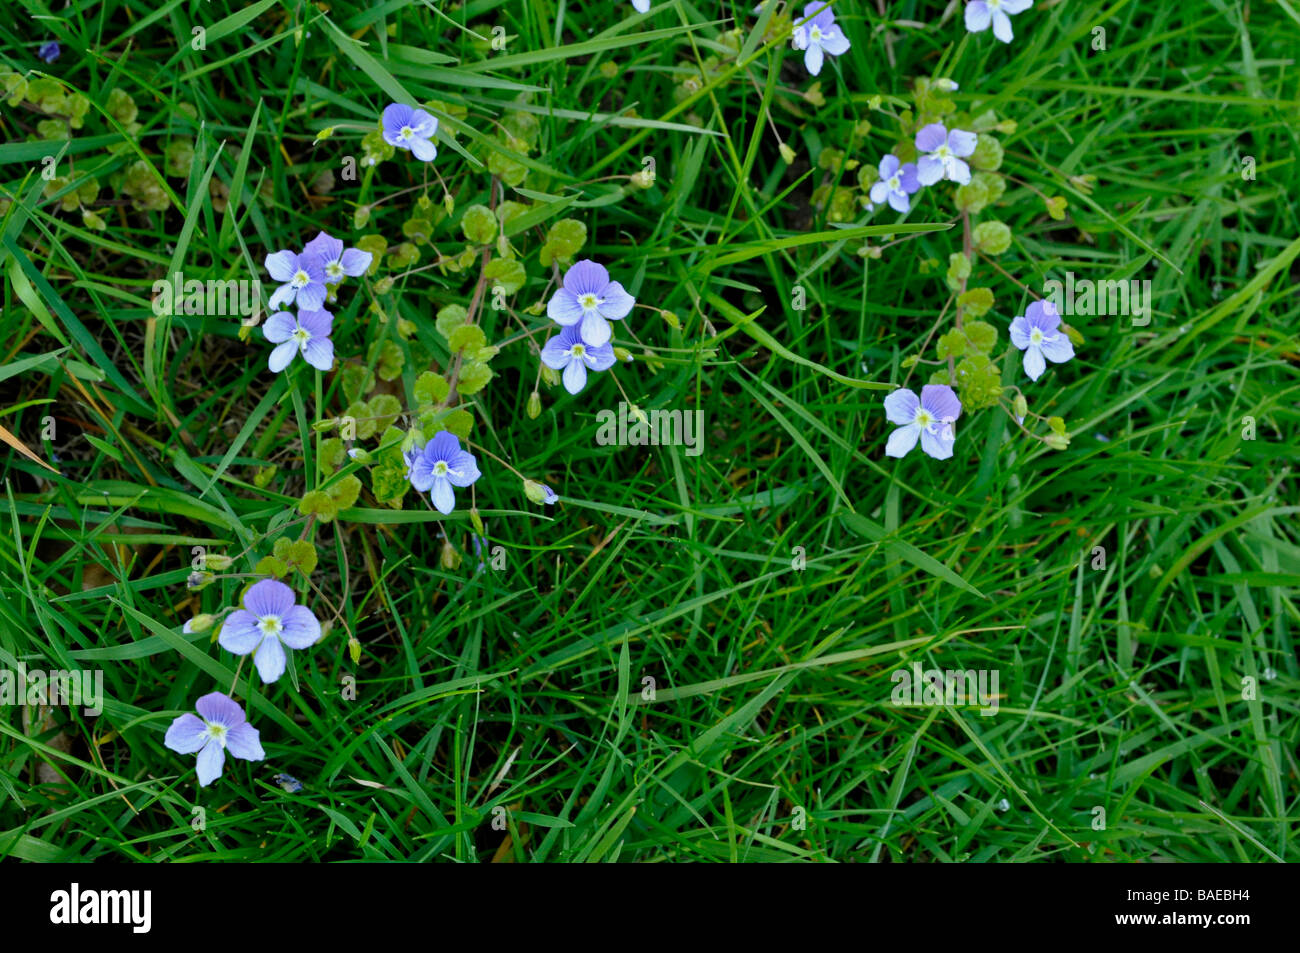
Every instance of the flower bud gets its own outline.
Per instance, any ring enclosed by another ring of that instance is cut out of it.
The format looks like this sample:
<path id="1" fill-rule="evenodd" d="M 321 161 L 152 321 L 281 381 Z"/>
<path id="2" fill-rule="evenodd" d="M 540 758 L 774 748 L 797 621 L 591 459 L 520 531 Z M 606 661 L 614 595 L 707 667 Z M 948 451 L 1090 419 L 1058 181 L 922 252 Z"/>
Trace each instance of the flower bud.
<path id="1" fill-rule="evenodd" d="M 214 554 L 205 555 L 204 564 L 207 569 L 220 572 L 229 568 L 233 562 L 232 557 L 224 555 Z"/>
<path id="2" fill-rule="evenodd" d="M 560 373 L 557 371 L 543 364 L 541 371 L 541 378 L 548 386 L 552 387 L 557 386 L 560 382 Z"/>
<path id="3" fill-rule="evenodd" d="M 470 517 L 473 527 L 480 536 L 485 533 L 483 522 L 479 513 L 476 507 L 472 507 L 470 511 Z"/>
<path id="4" fill-rule="evenodd" d="M 195 616 L 184 624 L 182 630 L 185 633 L 189 634 L 205 632 L 212 627 L 216 620 L 215 616 L 204 613 Z"/>
<path id="5" fill-rule="evenodd" d="M 442 546 L 440 556 L 440 563 L 443 568 L 451 570 L 458 568 L 461 562 L 461 556 L 448 539 Z"/>
<path id="6" fill-rule="evenodd" d="M 1018 420 L 1022 420 L 1027 415 L 1028 407 L 1026 398 L 1022 395 L 1018 395 L 1014 398 L 1013 405 L 1013 413 Z"/>
<path id="7" fill-rule="evenodd" d="M 535 419 L 540 415 L 542 408 L 541 399 L 538 392 L 535 389 L 530 395 L 527 404 L 527 414 L 530 419 Z"/>
<path id="8" fill-rule="evenodd" d="M 558 501 L 558 495 L 546 485 L 535 481 L 526 479 L 522 485 L 526 496 L 530 501 L 538 505 L 547 504 L 553 504 Z"/>
<path id="9" fill-rule="evenodd" d="M 671 328 L 675 330 L 679 330 L 681 326 L 679 317 L 672 311 L 665 310 L 661 312 L 661 316 L 669 326 Z"/>
<path id="10" fill-rule="evenodd" d="M 633 361 L 633 355 L 625 348 L 617 346 L 614 349 L 614 355 L 619 362 L 629 363 Z"/>
<path id="11" fill-rule="evenodd" d="M 785 143 L 781 143 L 779 147 L 780 154 L 784 162 L 788 165 L 792 165 L 795 160 L 796 155 L 793 149 Z"/>
<path id="12" fill-rule="evenodd" d="M 1049 447 L 1056 450 L 1063 450 L 1067 448 L 1069 443 L 1069 438 L 1062 434 L 1052 433 L 1047 435 L 1044 439 L 1045 444 Z"/>

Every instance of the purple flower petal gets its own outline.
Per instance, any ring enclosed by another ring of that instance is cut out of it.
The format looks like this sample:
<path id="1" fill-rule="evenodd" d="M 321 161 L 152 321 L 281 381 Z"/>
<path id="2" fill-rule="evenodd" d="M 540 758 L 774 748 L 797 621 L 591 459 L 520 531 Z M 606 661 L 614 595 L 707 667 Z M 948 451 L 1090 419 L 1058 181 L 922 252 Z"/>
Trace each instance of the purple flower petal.
<path id="1" fill-rule="evenodd" d="M 928 412 L 941 421 L 959 419 L 962 410 L 960 402 L 952 388 L 946 385 L 925 385 L 922 389 L 921 404 Z"/>
<path id="2" fill-rule="evenodd" d="M 903 457 L 915 447 L 921 431 L 919 426 L 909 424 L 895 429 L 890 435 L 887 442 L 885 451 L 887 456 L 898 458 Z"/>
<path id="3" fill-rule="evenodd" d="M 899 168 L 900 163 L 898 158 L 890 152 L 882 158 L 878 166 L 879 178 L 882 180 L 889 180 Z"/>
<path id="4" fill-rule="evenodd" d="M 804 61 L 806 70 L 811 76 L 818 76 L 824 63 L 824 52 L 821 46 L 815 43 L 810 43 L 805 53 Z"/>
<path id="5" fill-rule="evenodd" d="M 620 282 L 612 281 L 606 287 L 601 297 L 603 299 L 598 308 L 602 316 L 610 320 L 619 320 L 625 318 L 632 310 L 635 304 L 635 298 L 623 288 Z"/>
<path id="6" fill-rule="evenodd" d="M 382 122 L 385 140 L 394 145 L 405 145 L 400 135 L 400 130 L 410 124 L 413 111 L 412 107 L 402 104 L 394 103 L 384 109 L 382 116 Z"/>
<path id="7" fill-rule="evenodd" d="M 258 648 L 254 656 L 254 664 L 263 683 L 273 683 L 283 674 L 286 666 L 285 650 L 279 639 L 273 636 L 267 636 Z"/>
<path id="8" fill-rule="evenodd" d="M 455 504 L 454 493 L 451 482 L 445 477 L 436 477 L 431 492 L 431 497 L 434 507 L 444 515 L 450 514 L 454 509 Z"/>
<path id="9" fill-rule="evenodd" d="M 617 361 L 612 344 L 607 344 L 587 347 L 584 357 L 584 361 L 590 369 L 597 371 L 603 371 L 613 366 Z"/>
<path id="10" fill-rule="evenodd" d="M 1025 372 L 1031 380 L 1036 381 L 1042 375 L 1046 368 L 1046 362 L 1039 346 L 1030 344 L 1024 352 L 1023 365 Z"/>
<path id="11" fill-rule="evenodd" d="M 293 316 L 287 312 L 280 311 L 271 315 L 262 327 L 263 335 L 267 340 L 278 344 L 289 340 L 298 325 Z"/>
<path id="12" fill-rule="evenodd" d="M 321 371 L 327 371 L 332 368 L 334 361 L 334 349 L 333 342 L 327 337 L 314 337 L 309 339 L 302 349 L 303 356 L 307 363 Z"/>
<path id="13" fill-rule="evenodd" d="M 1072 343 L 1064 333 L 1058 333 L 1047 339 L 1040 345 L 1040 349 L 1046 358 L 1055 363 L 1063 363 L 1075 357 Z"/>
<path id="14" fill-rule="evenodd" d="M 421 161 L 430 162 L 436 158 L 437 154 L 436 146 L 429 140 L 416 137 L 410 140 L 410 149 L 416 158 Z"/>
<path id="15" fill-rule="evenodd" d="M 467 487 L 474 483 L 481 475 L 475 457 L 467 451 L 459 451 L 447 460 L 449 470 L 448 479 L 455 487 Z"/>
<path id="16" fill-rule="evenodd" d="M 244 723 L 231 729 L 226 738 L 226 747 L 233 756 L 250 761 L 262 760 L 266 757 L 260 742 L 259 732 L 248 723 Z"/>
<path id="17" fill-rule="evenodd" d="M 558 324 L 566 327 L 574 325 L 581 321 L 585 312 L 579 303 L 576 295 L 565 287 L 557 290 L 548 303 L 547 312 L 549 317 Z"/>
<path id="18" fill-rule="evenodd" d="M 243 709 L 229 697 L 219 692 L 214 692 L 203 696 L 197 700 L 195 708 L 205 721 L 229 728 L 244 723 L 246 719 Z"/>
<path id="19" fill-rule="evenodd" d="M 917 161 L 917 179 L 920 185 L 925 186 L 933 185 L 942 179 L 944 175 L 944 166 L 941 160 L 932 156 L 923 156 Z"/>
<path id="20" fill-rule="evenodd" d="M 193 714 L 187 713 L 176 718 L 166 732 L 164 742 L 166 747 L 180 754 L 192 754 L 200 750 L 207 741 L 207 727 L 203 720 Z"/>
<path id="21" fill-rule="evenodd" d="M 296 302 L 300 310 L 300 315 L 304 312 L 318 312 L 324 305 L 327 293 L 327 287 L 322 280 L 313 280 L 298 290 Z"/>
<path id="22" fill-rule="evenodd" d="M 431 489 L 434 479 L 432 471 L 432 463 L 425 459 L 422 454 L 409 465 L 409 479 L 413 487 L 419 492 L 427 492 Z"/>
<path id="23" fill-rule="evenodd" d="M 978 140 L 977 133 L 956 129 L 952 129 L 948 136 L 948 144 L 954 155 L 961 157 L 966 157 L 974 153 Z"/>
<path id="24" fill-rule="evenodd" d="M 223 769 L 225 758 L 223 746 L 217 740 L 209 740 L 205 746 L 200 750 L 197 760 L 197 770 L 199 785 L 206 786 L 220 777 Z"/>
<path id="25" fill-rule="evenodd" d="M 917 192 L 921 187 L 916 164 L 912 163 L 907 163 L 902 166 L 899 174 L 900 182 L 904 191 L 910 194 Z"/>
<path id="26" fill-rule="evenodd" d="M 585 259 L 577 262 L 565 273 L 562 286 L 576 298 L 586 294 L 601 295 L 610 281 L 607 269 L 593 260 Z"/>
<path id="27" fill-rule="evenodd" d="M 266 256 L 264 263 L 266 269 L 273 279 L 282 282 L 291 281 L 298 267 L 298 256 L 293 252 L 286 249 Z"/>
<path id="28" fill-rule="evenodd" d="M 921 430 L 920 437 L 922 450 L 931 457 L 941 460 L 952 458 L 954 441 L 945 439 L 938 433 L 932 433 L 929 428 Z"/>
<path id="29" fill-rule="evenodd" d="M 989 28 L 991 16 L 991 9 L 984 0 L 973 0 L 965 7 L 965 24 L 968 32 L 981 32 Z"/>
<path id="30" fill-rule="evenodd" d="M 608 343 L 612 336 L 612 330 L 607 320 L 597 311 L 585 312 L 580 327 L 581 339 L 589 346 L 598 346 Z"/>
<path id="31" fill-rule="evenodd" d="M 993 32 L 996 38 L 1004 43 L 1010 43 L 1014 37 L 1012 26 L 1010 19 L 1005 12 L 999 9 L 993 12 L 992 20 L 993 26 Z"/>
<path id="32" fill-rule="evenodd" d="M 440 461 L 445 462 L 461 452 L 459 440 L 456 435 L 448 431 L 439 431 L 426 446 L 424 453 L 425 458 L 432 463 Z"/>
<path id="33" fill-rule="evenodd" d="M 585 385 L 587 377 L 587 371 L 584 362 L 575 360 L 570 362 L 563 371 L 562 379 L 565 387 L 568 392 L 575 395 L 579 393 Z"/>
<path id="34" fill-rule="evenodd" d="M 340 258 L 343 252 L 344 244 L 342 240 L 333 238 L 322 230 L 315 238 L 308 242 L 304 248 L 304 255 L 314 255 L 325 263 L 336 261 Z"/>
<path id="35" fill-rule="evenodd" d="M 272 294 L 269 300 L 269 305 L 271 309 L 275 309 L 292 304 L 296 297 L 296 290 L 289 284 L 283 284 Z"/>
<path id="36" fill-rule="evenodd" d="M 884 403 L 887 419 L 894 424 L 905 426 L 912 424 L 921 405 L 920 401 L 914 393 L 908 389 L 901 389 L 893 392 L 885 398 Z"/>
<path id="37" fill-rule="evenodd" d="M 373 260 L 373 253 L 354 248 L 350 248 L 343 252 L 340 262 L 345 274 L 352 277 L 360 277 L 368 271 Z"/>
<path id="38" fill-rule="evenodd" d="M 273 579 L 265 579 L 254 584 L 248 589 L 243 598 L 244 607 L 260 619 L 267 616 L 283 617 L 294 604 L 296 600 L 292 589 L 283 582 Z"/>
<path id="39" fill-rule="evenodd" d="M 218 640 L 220 646 L 236 655 L 245 655 L 253 651 L 263 638 L 263 634 L 257 627 L 257 617 L 246 610 L 238 609 L 231 613 L 222 624 Z"/>
<path id="40" fill-rule="evenodd" d="M 909 211 L 910 207 L 910 199 L 906 193 L 899 191 L 897 192 L 890 192 L 888 196 L 888 204 L 896 211 L 900 213 L 905 213 Z"/>
<path id="41" fill-rule="evenodd" d="M 316 643 L 321 637 L 321 625 L 310 609 L 302 605 L 294 605 L 282 616 L 282 623 L 284 627 L 279 636 L 285 645 L 293 649 L 304 649 Z"/>
<path id="42" fill-rule="evenodd" d="M 947 130 L 945 126 L 939 123 L 933 123 L 924 127 L 917 132 L 915 139 L 916 148 L 921 152 L 928 153 L 934 152 L 947 141 Z"/>
<path id="43" fill-rule="evenodd" d="M 268 359 L 268 366 L 271 371 L 278 373 L 285 369 L 299 350 L 297 342 L 291 340 L 280 344 L 272 351 Z"/>
<path id="44" fill-rule="evenodd" d="M 436 134 L 438 127 L 438 119 L 423 109 L 414 109 L 411 115 L 410 124 L 416 137 L 427 140 L 431 138 Z"/>
<path id="45" fill-rule="evenodd" d="M 869 197 L 872 203 L 879 205 L 884 204 L 889 197 L 890 193 L 888 186 L 884 181 L 879 181 L 871 186 L 869 193 Z"/>
<path id="46" fill-rule="evenodd" d="M 568 349 L 569 345 L 562 343 L 563 334 L 549 339 L 541 350 L 540 359 L 543 364 L 554 370 L 560 370 L 567 366 L 571 359 Z"/>
<path id="47" fill-rule="evenodd" d="M 1010 338 L 1014 346 L 1022 350 L 1028 348 L 1030 344 L 1030 323 L 1026 316 L 1017 316 L 1011 323 L 1009 331 Z"/>

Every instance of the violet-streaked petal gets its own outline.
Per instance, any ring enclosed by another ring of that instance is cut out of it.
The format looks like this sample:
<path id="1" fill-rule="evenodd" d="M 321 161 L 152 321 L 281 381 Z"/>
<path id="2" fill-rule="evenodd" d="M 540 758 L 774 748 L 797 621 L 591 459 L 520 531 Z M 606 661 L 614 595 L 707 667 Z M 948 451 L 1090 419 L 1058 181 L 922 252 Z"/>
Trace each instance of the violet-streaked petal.
<path id="1" fill-rule="evenodd" d="M 887 180 L 892 177 L 899 167 L 900 163 L 898 158 L 890 152 L 884 156 L 880 161 L 878 166 L 879 178 L 882 180 Z"/>
<path id="2" fill-rule="evenodd" d="M 333 343 L 329 338 L 321 337 L 312 337 L 302 348 L 303 356 L 307 363 L 321 371 L 327 371 L 332 368 L 334 361 L 334 348 Z"/>
<path id="3" fill-rule="evenodd" d="M 920 185 L 925 186 L 933 185 L 942 179 L 944 174 L 944 166 L 941 160 L 932 156 L 923 156 L 917 162 L 917 179 Z"/>
<path id="4" fill-rule="evenodd" d="M 293 316 L 287 312 L 280 311 L 272 314 L 262 326 L 263 335 L 270 342 L 279 344 L 289 340 L 298 325 Z"/>
<path id="5" fill-rule="evenodd" d="M 815 76 L 819 75 L 824 62 L 824 53 L 821 46 L 815 43 L 810 43 L 806 51 L 804 60 L 806 69 L 810 75 Z"/>
<path id="6" fill-rule="evenodd" d="M 1027 375 L 1031 380 L 1036 381 L 1042 375 L 1046 368 L 1046 361 L 1038 345 L 1031 344 L 1024 350 L 1023 367 Z"/>
<path id="7" fill-rule="evenodd" d="M 581 321 L 585 312 L 574 293 L 565 288 L 557 290 L 548 303 L 547 310 L 548 316 L 559 325 L 567 327 L 574 325 Z"/>
<path id="8" fill-rule="evenodd" d="M 291 340 L 280 344 L 270 353 L 268 360 L 268 366 L 270 370 L 277 373 L 285 369 L 299 349 L 296 341 Z"/>
<path id="9" fill-rule="evenodd" d="M 956 129 L 949 131 L 948 144 L 954 155 L 961 157 L 967 157 L 973 153 L 978 143 L 977 133 Z"/>
<path id="10" fill-rule="evenodd" d="M 461 448 L 458 437 L 449 431 L 439 431 L 426 446 L 424 454 L 425 458 L 431 462 L 447 461 L 460 452 Z"/>
<path id="11" fill-rule="evenodd" d="M 296 290 L 289 284 L 283 284 L 276 289 L 272 294 L 268 302 L 271 309 L 275 309 L 292 304 L 296 296 Z"/>
<path id="12" fill-rule="evenodd" d="M 459 451 L 448 460 L 448 480 L 456 487 L 467 487 L 474 483 L 481 475 L 475 457 L 467 451 Z"/>
<path id="13" fill-rule="evenodd" d="M 397 135 L 404 126 L 410 125 L 413 108 L 404 104 L 394 103 L 384 109 L 381 117 L 386 139 L 390 132 Z"/>
<path id="14" fill-rule="evenodd" d="M 340 263 L 345 274 L 352 277 L 360 277 L 367 272 L 373 260 L 373 253 L 350 247 L 341 254 Z"/>
<path id="15" fill-rule="evenodd" d="M 421 161 L 430 162 L 436 158 L 437 154 L 437 148 L 431 140 L 415 137 L 410 142 L 410 148 L 415 157 Z"/>
<path id="16" fill-rule="evenodd" d="M 210 739 L 200 751 L 197 760 L 197 771 L 199 786 L 206 786 L 219 778 L 222 772 L 225 760 L 224 749 L 220 743 L 214 739 Z"/>
<path id="17" fill-rule="evenodd" d="M 1027 316 L 1018 316 L 1012 320 L 1009 331 L 1010 338 L 1014 346 L 1022 350 L 1030 346 L 1030 332 L 1031 326 Z"/>
<path id="18" fill-rule="evenodd" d="M 283 616 L 296 602 L 295 596 L 290 586 L 276 579 L 264 579 L 252 585 L 246 592 L 243 598 L 244 608 L 259 618 L 270 615 Z"/>
<path id="19" fill-rule="evenodd" d="M 313 280 L 298 290 L 296 302 L 301 312 L 315 312 L 320 310 L 325 303 L 327 288 L 322 280 Z"/>
<path id="20" fill-rule="evenodd" d="M 168 728 L 164 738 L 164 746 L 180 754 L 192 754 L 200 750 L 208 739 L 206 723 L 194 714 L 186 713 L 176 718 Z"/>
<path id="21" fill-rule="evenodd" d="M 955 420 L 960 417 L 962 408 L 959 400 L 952 388 L 946 385 L 925 385 L 922 389 L 921 404 L 932 416 L 941 421 Z"/>
<path id="22" fill-rule="evenodd" d="M 243 759 L 253 761 L 265 759 L 265 753 L 261 745 L 259 732 L 251 724 L 243 723 L 231 729 L 228 733 L 226 739 L 226 746 L 231 755 Z"/>
<path id="23" fill-rule="evenodd" d="M 196 702 L 196 709 L 205 721 L 221 725 L 228 728 L 245 722 L 246 718 L 243 709 L 234 701 L 223 693 L 213 692 L 200 697 Z"/>
<path id="24" fill-rule="evenodd" d="M 263 683 L 273 683 L 284 673 L 286 665 L 286 657 L 284 647 L 278 637 L 273 635 L 265 637 L 254 655 L 254 664 Z"/>
<path id="25" fill-rule="evenodd" d="M 589 368 L 596 371 L 603 371 L 614 365 L 617 359 L 612 345 L 608 343 L 602 345 L 590 346 L 586 349 L 584 360 Z"/>
<path id="26" fill-rule="evenodd" d="M 916 394 L 908 389 L 901 389 L 893 392 L 884 399 L 884 405 L 887 419 L 891 422 L 898 425 L 911 425 L 914 421 L 921 404 Z"/>
<path id="27" fill-rule="evenodd" d="M 563 287 L 573 295 L 579 297 L 586 294 L 601 295 L 610 281 L 607 269 L 602 265 L 590 259 L 584 259 L 575 263 L 565 274 L 563 280 Z"/>
<path id="28" fill-rule="evenodd" d="M 606 287 L 601 296 L 603 300 L 599 305 L 598 309 L 602 316 L 610 320 L 619 320 L 625 318 L 632 310 L 635 304 L 635 298 L 623 288 L 620 282 L 611 281 Z"/>
<path id="29" fill-rule="evenodd" d="M 585 385 L 587 376 L 587 370 L 584 361 L 574 360 L 569 363 L 564 370 L 562 378 L 565 387 L 568 392 L 575 395 L 579 393 Z"/>
<path id="30" fill-rule="evenodd" d="M 969 32 L 981 32 L 989 28 L 991 16 L 991 10 L 987 2 L 983 0 L 974 0 L 965 7 L 965 26 Z"/>
<path id="31" fill-rule="evenodd" d="M 584 314 L 580 327 L 581 338 L 589 346 L 598 346 L 608 343 L 612 336 L 612 330 L 607 320 L 598 312 L 593 310 Z"/>
<path id="32" fill-rule="evenodd" d="M 922 450 L 932 458 L 941 460 L 952 458 L 954 441 L 942 439 L 942 429 L 937 433 L 933 433 L 928 429 L 923 429 L 920 434 Z"/>
<path id="33" fill-rule="evenodd" d="M 264 635 L 257 627 L 258 617 L 243 609 L 238 609 L 228 615 L 221 627 L 218 639 L 219 646 L 236 655 L 246 655 L 255 649 Z"/>
<path id="34" fill-rule="evenodd" d="M 567 350 L 558 337 L 551 337 L 541 350 L 540 359 L 543 364 L 552 369 L 561 370 L 572 360 Z"/>
<path id="35" fill-rule="evenodd" d="M 885 450 L 887 456 L 898 458 L 903 457 L 915 447 L 921 430 L 918 426 L 910 424 L 896 428 L 888 438 Z"/>
<path id="36" fill-rule="evenodd" d="M 455 504 L 454 493 L 451 482 L 445 477 L 438 477 L 434 479 L 431 494 L 432 503 L 439 512 L 445 515 L 450 514 L 454 509 Z"/>
<path id="37" fill-rule="evenodd" d="M 1073 358 L 1075 354 L 1072 343 L 1064 333 L 1058 333 L 1045 339 L 1040 346 L 1040 350 L 1047 359 L 1055 363 L 1063 363 Z"/>
<path id="38" fill-rule="evenodd" d="M 288 282 L 293 278 L 298 266 L 298 257 L 294 252 L 287 250 L 282 250 L 266 256 L 264 263 L 266 269 L 274 280 L 282 282 Z"/>
<path id="39" fill-rule="evenodd" d="M 321 635 L 321 625 L 310 609 L 302 605 L 294 605 L 281 618 L 283 626 L 280 637 L 284 644 L 293 649 L 304 649 L 316 643 Z"/>
<path id="40" fill-rule="evenodd" d="M 333 314 L 324 310 L 300 310 L 298 317 L 298 324 L 310 333 L 311 337 L 329 337 L 332 331 Z"/>
<path id="41" fill-rule="evenodd" d="M 932 153 L 947 141 L 947 130 L 945 126 L 939 123 L 934 123 L 925 126 L 916 133 L 915 144 L 918 151 L 925 153 Z"/>

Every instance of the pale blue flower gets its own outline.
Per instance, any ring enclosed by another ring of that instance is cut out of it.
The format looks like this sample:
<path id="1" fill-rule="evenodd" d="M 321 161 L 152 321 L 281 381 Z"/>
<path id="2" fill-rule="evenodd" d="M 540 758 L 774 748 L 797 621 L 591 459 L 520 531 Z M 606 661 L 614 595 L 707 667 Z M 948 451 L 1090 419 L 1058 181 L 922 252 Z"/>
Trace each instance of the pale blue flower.
<path id="1" fill-rule="evenodd" d="M 285 583 L 272 579 L 264 579 L 252 585 L 244 594 L 242 608 L 231 613 L 222 626 L 218 640 L 221 646 L 236 655 L 254 653 L 254 662 L 263 683 L 274 683 L 285 671 L 287 661 L 285 649 L 305 649 L 318 641 L 321 635 L 320 623 L 308 607 L 297 604 L 293 590 Z"/>
<path id="2" fill-rule="evenodd" d="M 1060 316 L 1051 300 L 1045 299 L 1031 303 L 1023 316 L 1016 316 L 1010 326 L 1010 337 L 1013 344 L 1024 352 L 1023 367 L 1030 379 L 1036 381 L 1046 369 L 1046 359 L 1056 363 L 1063 363 L 1074 357 L 1073 345 L 1067 335 L 1060 329 Z"/>
<path id="3" fill-rule="evenodd" d="M 419 451 L 409 451 L 404 455 L 408 466 L 407 477 L 415 489 L 421 493 L 430 492 L 434 507 L 444 515 L 452 513 L 456 504 L 453 487 L 464 488 L 471 486 L 481 475 L 475 457 L 467 451 L 462 450 L 457 436 L 449 431 L 440 431 Z"/>
<path id="4" fill-rule="evenodd" d="M 888 420 L 898 425 L 887 441 L 886 454 L 891 457 L 901 458 L 914 448 L 919 438 L 924 452 L 936 459 L 947 459 L 952 456 L 955 437 L 954 423 L 961 415 L 961 405 L 954 391 L 948 385 L 924 385 L 920 399 L 909 389 L 900 389 L 886 397 L 884 403 Z"/>
<path id="5" fill-rule="evenodd" d="M 1010 43 L 1014 37 L 1009 15 L 1017 14 L 1032 7 L 1034 0 L 972 0 L 965 9 L 965 24 L 968 32 L 981 32 L 989 28 L 991 22 L 994 35 L 1004 43 Z"/>
<path id="6" fill-rule="evenodd" d="M 805 51 L 804 63 L 807 70 L 813 76 L 819 75 L 826 55 L 840 56 L 850 49 L 850 42 L 835 21 L 834 13 L 828 0 L 813 0 L 805 6 L 802 21 L 795 26 L 792 36 L 792 45 L 795 50 Z"/>
<path id="7" fill-rule="evenodd" d="M 200 697 L 196 703 L 197 715 L 186 713 L 176 718 L 166 732 L 164 742 L 166 747 L 180 754 L 197 754 L 197 769 L 199 785 L 205 787 L 221 775 L 227 750 L 235 757 L 252 761 L 265 759 L 265 754 L 260 743 L 259 732 L 248 723 L 242 707 L 224 694 L 216 692 Z"/>

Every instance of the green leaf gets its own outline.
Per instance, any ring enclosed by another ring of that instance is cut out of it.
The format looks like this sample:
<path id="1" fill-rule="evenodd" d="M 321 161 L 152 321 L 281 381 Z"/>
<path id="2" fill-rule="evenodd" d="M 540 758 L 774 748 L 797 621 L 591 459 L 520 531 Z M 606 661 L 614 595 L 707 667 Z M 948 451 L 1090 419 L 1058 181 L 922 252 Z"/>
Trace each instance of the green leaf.
<path id="1" fill-rule="evenodd" d="M 414 399 L 417 405 L 436 404 L 442 401 L 448 396 L 450 389 L 449 383 L 442 375 L 432 371 L 426 371 L 417 378 L 413 388 Z"/>

